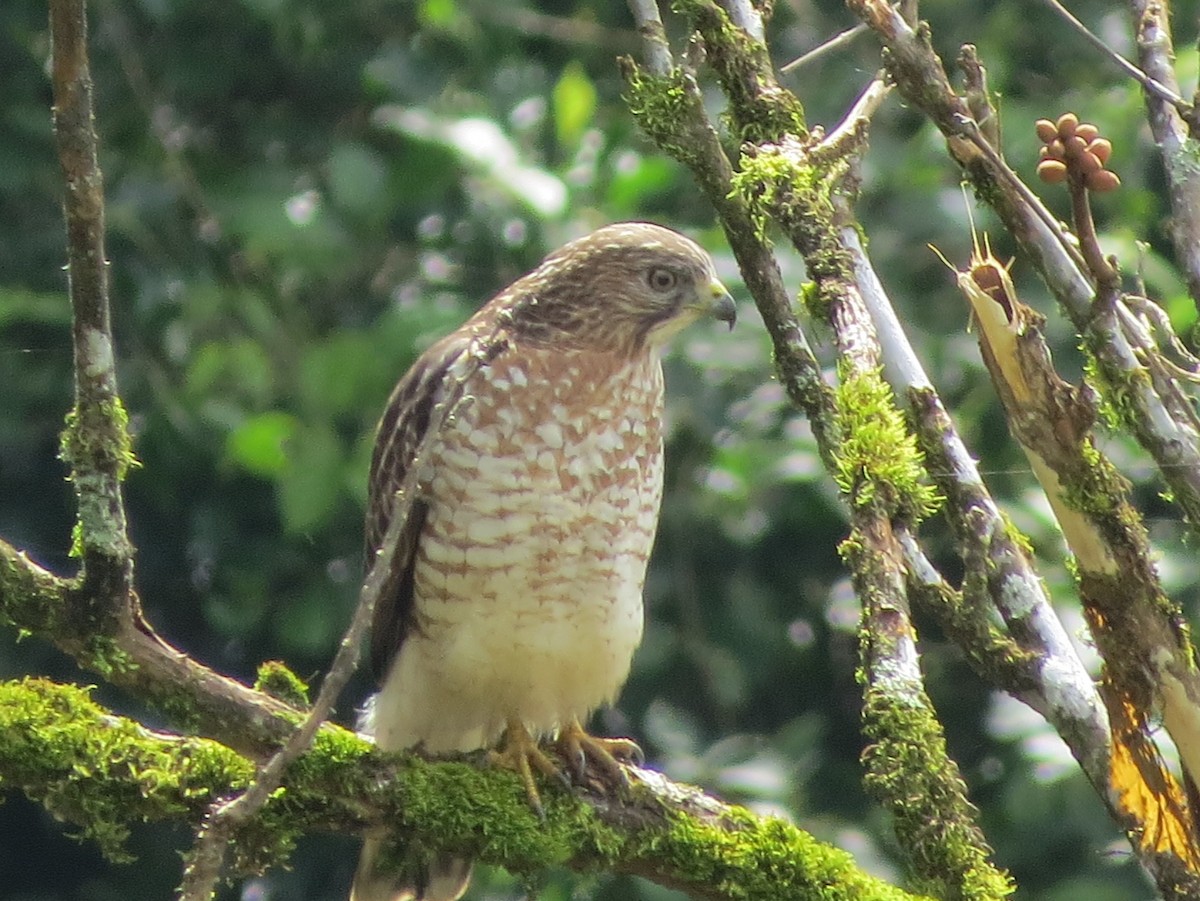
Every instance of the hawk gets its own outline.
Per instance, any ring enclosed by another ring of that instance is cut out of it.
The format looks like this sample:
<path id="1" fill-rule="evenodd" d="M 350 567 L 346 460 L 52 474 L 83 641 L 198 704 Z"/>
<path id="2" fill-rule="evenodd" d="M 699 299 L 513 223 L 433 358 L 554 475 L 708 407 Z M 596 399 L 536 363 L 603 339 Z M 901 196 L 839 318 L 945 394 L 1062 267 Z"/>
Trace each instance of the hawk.
<path id="1" fill-rule="evenodd" d="M 715 274 L 712 258 L 689 238 L 656 224 L 632 222 L 609 225 L 564 246 L 490 301 L 459 329 L 431 346 L 398 382 L 378 426 L 370 474 L 366 534 L 368 560 L 374 560 L 387 530 L 397 490 L 456 369 L 482 340 L 502 329 L 507 339 L 497 355 L 466 377 L 461 402 L 425 451 L 421 493 L 405 525 L 374 619 L 370 655 L 381 689 L 374 701 L 369 731 L 384 750 L 416 749 L 432 754 L 490 749 L 504 739 L 494 759 L 519 771 L 534 806 L 540 804 L 531 772 L 562 775 L 537 740 L 553 736 L 570 772 L 582 776 L 589 766 L 620 779 L 619 760 L 639 754 L 632 741 L 592 738 L 580 725 L 594 709 L 615 700 L 643 631 L 642 591 L 659 512 L 663 474 L 663 381 L 659 349 L 684 326 L 707 314 L 733 326 L 735 303 Z M 443 858 L 404 882 L 376 865 L 378 839 L 367 839 L 350 901 L 454 901 L 466 890 L 469 862 Z"/>

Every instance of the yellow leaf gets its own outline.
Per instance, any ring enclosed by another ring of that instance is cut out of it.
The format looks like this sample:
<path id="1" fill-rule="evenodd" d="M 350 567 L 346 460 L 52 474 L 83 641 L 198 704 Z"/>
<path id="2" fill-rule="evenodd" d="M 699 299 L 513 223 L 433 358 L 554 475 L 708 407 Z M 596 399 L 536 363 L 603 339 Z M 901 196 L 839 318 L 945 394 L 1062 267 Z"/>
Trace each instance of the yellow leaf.
<path id="1" fill-rule="evenodd" d="M 1140 718 L 1129 701 L 1125 699 L 1117 704 L 1110 704 L 1110 714 L 1116 713 L 1113 723 L 1114 738 L 1110 773 L 1112 785 L 1118 796 L 1121 808 L 1141 824 L 1139 842 L 1142 849 L 1176 857 L 1193 871 L 1200 870 L 1200 855 L 1197 850 L 1196 838 L 1181 786 L 1167 769 L 1156 747 L 1137 724 Z"/>
<path id="2" fill-rule="evenodd" d="M 552 91 L 552 99 L 557 138 L 560 146 L 569 147 L 575 144 L 591 121 L 596 107 L 597 97 L 596 90 L 582 67 L 576 60 L 567 65 Z"/>

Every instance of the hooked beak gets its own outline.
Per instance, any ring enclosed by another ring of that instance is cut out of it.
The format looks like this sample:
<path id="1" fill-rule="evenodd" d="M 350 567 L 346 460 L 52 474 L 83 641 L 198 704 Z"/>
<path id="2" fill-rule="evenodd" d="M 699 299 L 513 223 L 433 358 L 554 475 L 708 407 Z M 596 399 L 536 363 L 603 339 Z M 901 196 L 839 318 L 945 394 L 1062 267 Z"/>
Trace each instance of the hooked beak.
<path id="1" fill-rule="evenodd" d="M 726 288 L 720 281 L 715 278 L 708 284 L 709 300 L 701 306 L 705 313 L 722 322 L 727 323 L 731 331 L 736 322 L 737 316 L 736 304 Z"/>

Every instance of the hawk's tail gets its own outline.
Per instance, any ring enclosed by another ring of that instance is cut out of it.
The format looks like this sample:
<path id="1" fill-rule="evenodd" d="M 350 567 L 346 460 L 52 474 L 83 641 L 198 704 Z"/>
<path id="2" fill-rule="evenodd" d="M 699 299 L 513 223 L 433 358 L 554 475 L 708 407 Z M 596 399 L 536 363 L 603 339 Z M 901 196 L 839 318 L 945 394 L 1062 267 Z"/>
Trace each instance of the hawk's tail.
<path id="1" fill-rule="evenodd" d="M 377 858 L 381 845 L 379 839 L 367 839 L 362 850 L 349 901 L 457 901 L 466 892 L 471 874 L 471 861 L 462 858 L 446 857 L 436 859 L 415 879 L 377 868 Z"/>

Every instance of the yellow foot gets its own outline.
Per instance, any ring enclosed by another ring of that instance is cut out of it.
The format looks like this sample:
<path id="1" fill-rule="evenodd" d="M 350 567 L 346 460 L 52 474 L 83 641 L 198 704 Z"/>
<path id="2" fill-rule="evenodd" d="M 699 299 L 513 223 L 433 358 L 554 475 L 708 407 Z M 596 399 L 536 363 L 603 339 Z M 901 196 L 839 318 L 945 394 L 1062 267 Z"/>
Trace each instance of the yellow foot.
<path id="1" fill-rule="evenodd" d="M 507 724 L 501 749 L 489 752 L 488 759 L 492 764 L 515 771 L 521 779 L 531 806 L 540 818 L 544 818 L 544 810 L 534 776 L 534 770 L 560 782 L 569 784 L 552 759 L 541 749 L 520 720 L 510 719 Z"/>
<path id="2" fill-rule="evenodd" d="M 578 783 L 583 782 L 591 776 L 603 787 L 614 788 L 625 788 L 629 783 L 622 764 L 642 765 L 645 755 L 636 743 L 628 739 L 607 739 L 591 736 L 583 729 L 577 719 L 573 719 L 560 731 L 557 741 L 558 749 Z"/>

